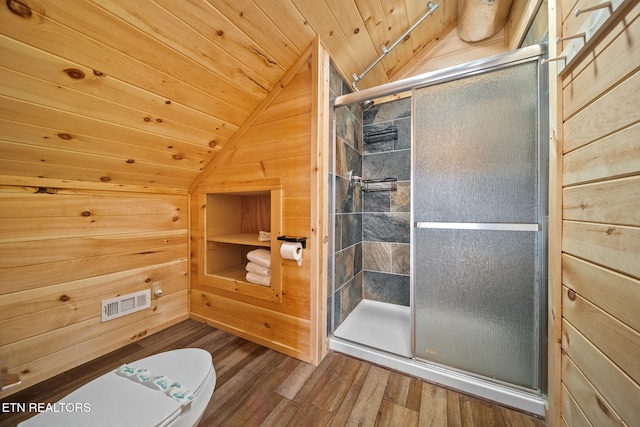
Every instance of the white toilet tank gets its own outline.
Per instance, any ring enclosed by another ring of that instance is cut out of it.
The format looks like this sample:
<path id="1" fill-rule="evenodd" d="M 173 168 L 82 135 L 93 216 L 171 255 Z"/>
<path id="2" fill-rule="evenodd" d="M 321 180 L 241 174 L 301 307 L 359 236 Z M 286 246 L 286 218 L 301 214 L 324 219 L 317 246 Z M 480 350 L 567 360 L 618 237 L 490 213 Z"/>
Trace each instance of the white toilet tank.
<path id="1" fill-rule="evenodd" d="M 166 376 L 194 395 L 193 401 L 185 406 L 159 389 L 118 373 L 119 368 L 109 372 L 77 389 L 54 404 L 41 406 L 39 414 L 23 422 L 20 426 L 28 427 L 33 426 L 93 426 L 136 426 L 195 426 L 202 416 L 215 388 L 216 376 L 210 353 L 202 349 L 188 348 L 159 353 L 139 360 L 125 363 L 128 367 L 147 369 L 150 374 Z"/>

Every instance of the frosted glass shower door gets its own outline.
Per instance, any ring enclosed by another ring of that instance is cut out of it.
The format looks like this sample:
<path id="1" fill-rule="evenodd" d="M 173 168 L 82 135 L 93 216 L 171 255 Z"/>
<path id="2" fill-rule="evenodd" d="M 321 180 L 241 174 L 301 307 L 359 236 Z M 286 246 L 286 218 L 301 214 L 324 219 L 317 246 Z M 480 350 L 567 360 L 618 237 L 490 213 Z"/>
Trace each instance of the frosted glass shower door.
<path id="1" fill-rule="evenodd" d="M 414 90 L 414 154 L 413 177 L 415 344 L 416 357 L 530 389 L 538 389 L 540 247 L 542 240 L 540 209 L 537 60 Z"/>

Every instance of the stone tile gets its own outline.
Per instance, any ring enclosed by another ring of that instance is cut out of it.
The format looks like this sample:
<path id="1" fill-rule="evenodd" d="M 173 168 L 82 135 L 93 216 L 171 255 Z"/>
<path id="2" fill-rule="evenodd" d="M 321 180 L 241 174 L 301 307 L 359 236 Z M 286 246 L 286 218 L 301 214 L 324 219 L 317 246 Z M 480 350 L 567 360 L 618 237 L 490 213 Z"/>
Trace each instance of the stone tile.
<path id="1" fill-rule="evenodd" d="M 362 104 L 360 103 L 352 103 L 354 104 L 349 104 L 345 106 L 351 113 L 359 124 L 359 127 L 362 128 Z M 345 93 L 343 94 L 350 93 L 348 86 Z"/>
<path id="2" fill-rule="evenodd" d="M 364 298 L 384 302 L 402 305 L 409 306 L 410 302 L 410 280 L 409 276 L 398 275 L 392 274 L 369 271 L 365 270 L 363 273 L 363 282 L 362 286 Z"/>
<path id="3" fill-rule="evenodd" d="M 336 200 L 336 213 L 357 213 L 362 212 L 362 189 L 358 186 L 352 186 L 348 180 L 342 177 L 337 177 L 335 182 L 336 194 L 335 196 Z"/>
<path id="4" fill-rule="evenodd" d="M 344 140 L 347 144 L 358 149 L 359 145 L 358 141 L 361 136 L 361 125 L 352 112 L 346 105 L 342 107 L 337 107 L 335 111 L 336 115 L 336 136 L 340 139 Z"/>
<path id="5" fill-rule="evenodd" d="M 411 179 L 411 154 L 410 150 L 395 151 L 382 153 L 363 155 L 362 162 L 363 179 L 372 179 L 379 178 L 394 177 L 401 181 L 407 181 Z"/>
<path id="6" fill-rule="evenodd" d="M 343 176 L 348 178 L 348 172 L 351 171 L 357 176 L 362 176 L 362 155 L 357 151 L 350 146 L 347 151 L 346 160 L 345 164 L 346 170 Z"/>
<path id="7" fill-rule="evenodd" d="M 353 278 L 353 279 L 340 289 L 340 308 L 339 323 L 341 323 L 353 310 L 363 298 L 363 276 L 361 272 Z"/>
<path id="8" fill-rule="evenodd" d="M 353 210 L 355 212 L 361 213 L 363 210 L 363 192 L 361 186 L 355 184 L 352 188 Z"/>
<path id="9" fill-rule="evenodd" d="M 347 151 L 350 147 L 343 140 L 337 139 L 335 147 L 335 166 L 334 171 L 337 176 L 347 177 L 348 168 Z"/>
<path id="10" fill-rule="evenodd" d="M 364 217 L 362 227 L 362 237 L 364 241 L 390 242 L 403 243 L 410 243 L 410 213 L 369 213 L 363 214 Z"/>
<path id="11" fill-rule="evenodd" d="M 332 272 L 333 270 L 334 265 L 335 253 L 329 253 L 327 259 L 327 266 L 328 272 Z M 331 282 L 330 284 L 329 282 L 329 286 L 332 286 Z M 334 289 L 335 287 L 335 282 L 333 285 Z"/>
<path id="12" fill-rule="evenodd" d="M 410 260 L 411 248 L 410 244 L 397 244 L 393 243 L 395 244 L 391 244 L 391 263 L 392 265 L 391 272 L 395 274 L 410 275 L 411 271 Z"/>
<path id="13" fill-rule="evenodd" d="M 340 317 L 341 309 L 340 311 L 341 303 L 341 292 L 342 291 L 338 290 L 333 293 L 333 308 L 332 313 L 333 315 L 332 318 L 336 329 L 341 323 Z M 330 302 L 326 307 L 331 307 Z M 327 328 L 331 328 L 330 323 Z"/>
<path id="14" fill-rule="evenodd" d="M 390 192 L 390 212 L 410 212 L 411 208 L 411 184 L 408 180 L 404 182 L 397 182 L 397 191 L 393 192 Z"/>
<path id="15" fill-rule="evenodd" d="M 367 270 L 383 272 L 391 272 L 392 262 L 392 246 L 390 243 L 376 242 L 368 242 L 364 241 L 362 245 L 363 259 L 363 268 Z"/>
<path id="16" fill-rule="evenodd" d="M 332 92 L 332 97 L 336 97 L 344 94 L 343 90 L 344 86 L 344 82 L 340 74 L 337 70 L 333 63 L 331 63 L 330 68 L 330 78 L 329 76 L 330 84 L 329 83 L 330 90 L 331 94 Z"/>
<path id="17" fill-rule="evenodd" d="M 366 140 L 363 140 L 363 154 L 368 154 L 382 152 L 388 152 L 394 150 L 395 142 L 394 140 L 377 143 L 366 143 Z"/>
<path id="18" fill-rule="evenodd" d="M 357 274 L 361 272 L 363 268 L 363 252 L 362 243 L 359 243 L 354 246 L 354 274 Z"/>
<path id="19" fill-rule="evenodd" d="M 373 125 L 364 126 L 363 131 L 363 153 L 371 153 L 393 151 L 395 146 L 396 140 L 392 139 L 376 142 L 367 142 L 367 139 L 365 135 L 369 132 L 381 132 L 385 130 L 389 127 L 394 125 L 392 123 L 383 124 Z"/>
<path id="20" fill-rule="evenodd" d="M 391 209 L 391 199 L 390 192 L 363 192 L 363 212 L 389 212 Z"/>
<path id="21" fill-rule="evenodd" d="M 395 142 L 394 149 L 395 150 L 411 149 L 411 117 L 401 119 L 394 120 L 394 124 L 398 130 L 398 138 Z"/>
<path id="22" fill-rule="evenodd" d="M 362 242 L 362 214 L 354 213 L 350 214 L 346 214 L 342 215 L 342 249 L 356 244 Z"/>
<path id="23" fill-rule="evenodd" d="M 411 99 L 409 98 L 399 100 L 376 105 L 370 109 L 363 112 L 363 125 L 366 125 L 384 122 L 411 116 Z"/>
<path id="24" fill-rule="evenodd" d="M 351 280 L 362 270 L 362 244 L 360 243 L 335 253 L 335 288 L 339 288 Z"/>
<path id="25" fill-rule="evenodd" d="M 354 277 L 354 247 L 352 246 L 335 253 L 335 284 L 336 288 L 340 288 Z"/>
<path id="26" fill-rule="evenodd" d="M 350 170 L 354 171 L 354 175 L 362 176 L 362 155 L 351 146 L 343 141 L 338 141 L 336 149 L 336 174 L 346 178 Z"/>
<path id="27" fill-rule="evenodd" d="M 342 84 L 342 93 L 343 95 L 348 94 L 353 92 L 353 89 L 351 88 L 350 83 L 342 79 L 341 78 Z M 360 113 L 359 118 L 361 115 Z"/>
<path id="28" fill-rule="evenodd" d="M 339 252 L 342 248 L 342 215 L 335 215 L 334 218 L 335 223 L 334 224 L 334 252 Z"/>

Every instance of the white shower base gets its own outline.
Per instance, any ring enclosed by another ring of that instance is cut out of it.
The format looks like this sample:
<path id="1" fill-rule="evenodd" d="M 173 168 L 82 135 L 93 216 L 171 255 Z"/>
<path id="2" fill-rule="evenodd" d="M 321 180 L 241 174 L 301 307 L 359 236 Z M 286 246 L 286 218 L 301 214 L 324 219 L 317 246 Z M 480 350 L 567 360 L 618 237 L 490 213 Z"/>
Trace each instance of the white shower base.
<path id="1" fill-rule="evenodd" d="M 438 384 L 534 414 L 544 416 L 546 400 L 542 397 L 525 390 L 520 390 L 442 366 L 412 358 L 411 345 L 411 313 L 408 307 L 368 300 L 362 300 L 329 339 L 330 349 Z"/>
<path id="2" fill-rule="evenodd" d="M 409 307 L 393 304 L 370 300 L 362 300 L 352 312 L 336 330 L 334 335 L 341 338 L 402 356 L 411 357 L 411 316 Z"/>

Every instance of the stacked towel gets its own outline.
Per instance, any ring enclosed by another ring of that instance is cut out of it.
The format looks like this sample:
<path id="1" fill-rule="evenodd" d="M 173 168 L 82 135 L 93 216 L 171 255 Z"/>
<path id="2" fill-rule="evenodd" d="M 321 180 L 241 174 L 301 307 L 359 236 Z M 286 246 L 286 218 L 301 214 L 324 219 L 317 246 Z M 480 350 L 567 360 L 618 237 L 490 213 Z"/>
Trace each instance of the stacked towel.
<path id="1" fill-rule="evenodd" d="M 261 266 L 265 267 L 270 268 L 271 264 L 271 257 L 270 250 L 266 249 L 256 249 L 251 251 L 247 255 L 247 259 L 252 262 Z"/>
<path id="2" fill-rule="evenodd" d="M 271 255 L 269 250 L 265 249 L 256 249 L 247 253 L 247 258 L 249 261 L 246 266 L 247 273 L 246 274 L 246 280 L 251 283 L 266 286 L 270 286 L 270 277 Z"/>
<path id="3" fill-rule="evenodd" d="M 253 262 L 248 262 L 246 266 L 246 270 L 249 272 L 260 275 L 266 276 L 270 276 L 270 268 L 262 266 Z"/>
<path id="4" fill-rule="evenodd" d="M 258 241 L 270 241 L 271 239 L 271 233 L 266 231 L 259 231 Z"/>

